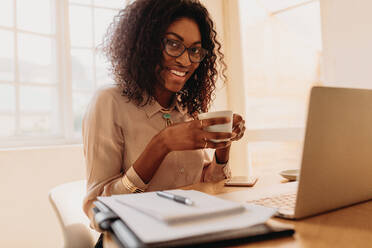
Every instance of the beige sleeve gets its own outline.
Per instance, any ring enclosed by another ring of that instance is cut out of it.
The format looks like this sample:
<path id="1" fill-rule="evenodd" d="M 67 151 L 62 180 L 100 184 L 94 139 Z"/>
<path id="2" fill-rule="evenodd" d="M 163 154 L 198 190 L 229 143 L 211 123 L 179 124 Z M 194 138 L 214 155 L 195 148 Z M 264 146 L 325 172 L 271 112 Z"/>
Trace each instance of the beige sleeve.
<path id="1" fill-rule="evenodd" d="M 127 172 L 123 171 L 123 157 L 125 145 L 122 128 L 117 124 L 118 107 L 118 103 L 113 95 L 108 91 L 99 91 L 92 100 L 84 117 L 82 133 L 83 133 L 84 154 L 86 166 L 87 186 L 87 194 L 84 199 L 83 204 L 83 209 L 87 215 L 91 220 L 91 226 L 98 230 L 98 228 L 94 225 L 92 209 L 97 196 L 107 196 L 115 194 L 121 194 L 137 192 L 143 192 L 146 188 L 146 186 L 132 167 Z"/>
<path id="2" fill-rule="evenodd" d="M 204 149 L 204 155 L 205 159 L 201 180 L 203 182 L 215 182 L 220 181 L 227 178 L 231 178 L 231 170 L 228 162 L 224 164 L 221 164 L 217 163 L 215 155 L 214 153 L 213 160 L 211 161 L 209 156 L 207 152 Z"/>

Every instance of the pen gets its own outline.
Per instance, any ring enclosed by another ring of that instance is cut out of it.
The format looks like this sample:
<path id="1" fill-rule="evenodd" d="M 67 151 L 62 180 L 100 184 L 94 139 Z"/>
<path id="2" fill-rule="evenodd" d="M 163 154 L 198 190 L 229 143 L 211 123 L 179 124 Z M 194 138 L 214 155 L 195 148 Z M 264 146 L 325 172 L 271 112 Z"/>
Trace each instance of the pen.
<path id="1" fill-rule="evenodd" d="M 178 195 L 173 194 L 168 192 L 159 191 L 155 193 L 158 195 L 158 196 L 173 200 L 180 203 L 187 205 L 193 205 L 193 201 L 188 198 Z"/>

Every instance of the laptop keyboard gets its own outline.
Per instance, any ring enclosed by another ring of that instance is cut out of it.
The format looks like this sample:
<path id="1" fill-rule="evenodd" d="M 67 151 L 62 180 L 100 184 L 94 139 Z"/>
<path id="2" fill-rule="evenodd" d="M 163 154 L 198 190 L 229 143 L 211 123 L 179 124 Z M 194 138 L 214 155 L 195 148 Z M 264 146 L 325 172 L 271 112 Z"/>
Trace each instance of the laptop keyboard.
<path id="1" fill-rule="evenodd" d="M 296 199 L 296 192 L 292 193 L 288 193 L 270 197 L 267 197 L 251 201 L 246 202 L 250 203 L 267 207 L 280 209 L 294 211 Z"/>

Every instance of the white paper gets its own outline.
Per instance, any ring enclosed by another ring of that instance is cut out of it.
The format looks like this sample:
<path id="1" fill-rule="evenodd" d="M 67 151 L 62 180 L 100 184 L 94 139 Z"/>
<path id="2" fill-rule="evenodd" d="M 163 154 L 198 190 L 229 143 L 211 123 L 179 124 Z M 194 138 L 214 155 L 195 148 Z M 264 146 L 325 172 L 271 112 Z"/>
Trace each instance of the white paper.
<path id="1" fill-rule="evenodd" d="M 114 195 L 112 197 L 122 204 L 135 209 L 156 219 L 170 223 L 174 223 L 193 220 L 191 219 L 209 218 L 209 216 L 215 216 L 222 214 L 240 212 L 244 211 L 244 206 L 240 203 L 235 202 L 222 199 L 194 190 L 171 190 L 167 192 L 189 198 L 194 202 L 191 206 L 174 201 L 157 195 L 156 192 L 152 192 L 137 194 Z"/>
<path id="2" fill-rule="evenodd" d="M 185 221 L 172 224 L 155 219 L 132 208 L 124 205 L 115 200 L 115 197 L 99 197 L 99 199 L 114 211 L 138 236 L 144 243 L 155 243 L 168 241 L 200 235 L 207 234 L 211 234 L 223 231 L 237 230 L 249 227 L 257 224 L 264 223 L 275 213 L 275 210 L 269 208 L 258 206 L 251 204 L 243 204 L 245 211 L 223 215 L 219 215 L 215 217 L 195 219 L 189 221 Z M 195 195 L 196 193 L 191 193 Z"/>

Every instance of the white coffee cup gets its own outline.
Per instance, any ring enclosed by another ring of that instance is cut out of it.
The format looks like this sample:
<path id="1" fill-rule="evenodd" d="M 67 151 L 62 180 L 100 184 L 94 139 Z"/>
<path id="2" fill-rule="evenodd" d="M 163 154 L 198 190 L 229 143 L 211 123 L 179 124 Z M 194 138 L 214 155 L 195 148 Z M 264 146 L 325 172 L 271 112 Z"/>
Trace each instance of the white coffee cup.
<path id="1" fill-rule="evenodd" d="M 230 133 L 232 132 L 233 116 L 233 112 L 228 110 L 224 111 L 218 111 L 212 112 L 202 113 L 198 115 L 198 119 L 201 120 L 212 118 L 222 117 L 226 117 L 230 118 L 230 122 L 223 124 L 212 125 L 204 128 L 204 130 L 208 131 L 209 132 L 223 132 Z M 216 143 L 221 142 L 228 141 L 231 139 L 221 139 L 215 140 L 217 139 L 209 139 L 212 141 Z"/>

